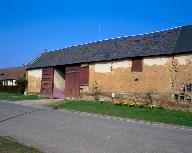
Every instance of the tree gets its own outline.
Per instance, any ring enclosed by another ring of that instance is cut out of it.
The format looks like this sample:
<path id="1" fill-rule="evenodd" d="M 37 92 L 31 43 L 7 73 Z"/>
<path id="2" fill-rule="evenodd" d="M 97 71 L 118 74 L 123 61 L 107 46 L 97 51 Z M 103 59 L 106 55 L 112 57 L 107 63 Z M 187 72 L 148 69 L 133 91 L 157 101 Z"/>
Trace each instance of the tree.
<path id="1" fill-rule="evenodd" d="M 0 83 L 0 87 L 4 85 L 3 84 L 1 80 Z"/>
<path id="2" fill-rule="evenodd" d="M 24 75 L 23 77 L 19 77 L 16 81 L 17 82 L 15 82 L 18 87 L 19 87 L 19 91 L 20 93 L 24 93 L 25 89 L 27 86 L 28 82 L 26 78 L 25 77 Z"/>

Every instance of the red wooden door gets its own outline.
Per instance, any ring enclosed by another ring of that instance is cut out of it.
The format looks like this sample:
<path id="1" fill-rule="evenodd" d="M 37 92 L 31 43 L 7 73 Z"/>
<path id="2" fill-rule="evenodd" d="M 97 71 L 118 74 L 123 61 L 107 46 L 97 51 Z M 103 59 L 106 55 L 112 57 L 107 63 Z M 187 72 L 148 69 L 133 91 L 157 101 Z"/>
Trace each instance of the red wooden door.
<path id="1" fill-rule="evenodd" d="M 53 87 L 54 75 L 54 71 L 53 67 L 49 68 L 44 68 L 42 69 L 42 73 L 41 88 L 41 94 L 45 96 L 52 96 L 53 94 Z"/>
<path id="2" fill-rule="evenodd" d="M 65 85 L 65 96 L 68 98 L 79 98 L 80 96 L 80 70 L 81 67 L 79 66 L 75 66 L 71 67 L 66 67 Z"/>

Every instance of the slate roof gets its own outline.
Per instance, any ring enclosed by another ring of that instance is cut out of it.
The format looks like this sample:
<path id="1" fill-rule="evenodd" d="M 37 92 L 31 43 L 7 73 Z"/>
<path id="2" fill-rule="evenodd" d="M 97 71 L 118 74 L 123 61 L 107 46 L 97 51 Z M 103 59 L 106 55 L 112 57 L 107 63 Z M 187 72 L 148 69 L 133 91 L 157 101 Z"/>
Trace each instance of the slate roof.
<path id="1" fill-rule="evenodd" d="M 184 26 L 162 31 L 156 32 L 140 35 L 130 36 L 112 39 L 94 42 L 76 46 L 69 47 L 53 51 L 43 53 L 33 61 L 27 66 L 28 69 L 44 67 L 63 65 L 75 64 L 80 63 L 84 63 L 100 61 L 104 61 L 128 58 L 137 57 L 155 56 L 160 55 L 168 55 L 187 52 L 192 52 L 192 25 Z"/>
<path id="2" fill-rule="evenodd" d="M 0 69 L 0 81 L 5 80 L 16 80 L 18 77 L 23 76 L 26 72 L 26 68 L 23 66 L 19 67 L 14 67 L 10 68 Z"/>

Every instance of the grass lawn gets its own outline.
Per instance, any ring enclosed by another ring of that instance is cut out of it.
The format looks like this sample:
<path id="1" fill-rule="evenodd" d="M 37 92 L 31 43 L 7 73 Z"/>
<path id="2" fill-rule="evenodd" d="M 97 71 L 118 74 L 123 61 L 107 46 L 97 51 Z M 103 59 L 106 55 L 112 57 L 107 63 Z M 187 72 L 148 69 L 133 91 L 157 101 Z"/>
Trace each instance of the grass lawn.
<path id="1" fill-rule="evenodd" d="M 144 107 L 144 108 L 137 107 L 117 106 L 111 103 L 100 103 L 96 102 L 80 101 L 65 101 L 62 103 L 57 103 L 49 106 L 54 108 L 55 109 L 66 109 L 84 112 L 88 112 L 93 113 L 108 115 L 120 117 L 130 118 L 134 119 L 150 121 L 166 123 L 170 124 L 174 124 L 188 126 L 192 127 L 192 112 L 174 111 L 175 110 L 161 109 Z"/>
<path id="2" fill-rule="evenodd" d="M 12 101 L 27 100 L 35 100 L 40 98 L 36 96 L 26 96 L 22 94 L 18 93 L 10 93 L 0 92 L 0 100 L 7 100 Z"/>
<path id="3" fill-rule="evenodd" d="M 9 139 L 7 139 L 3 137 L 0 136 L 0 153 L 42 153 L 42 152 L 36 149 L 29 147 L 23 145 Z"/>

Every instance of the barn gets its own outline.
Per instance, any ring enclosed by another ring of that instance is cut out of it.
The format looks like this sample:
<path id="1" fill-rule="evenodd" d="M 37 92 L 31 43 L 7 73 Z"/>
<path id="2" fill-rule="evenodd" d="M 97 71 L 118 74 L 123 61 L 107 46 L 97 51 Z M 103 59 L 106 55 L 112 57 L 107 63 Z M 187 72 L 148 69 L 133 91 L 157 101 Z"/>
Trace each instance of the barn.
<path id="1" fill-rule="evenodd" d="M 26 89 L 28 94 L 35 94 L 57 98 L 90 98 L 96 90 L 98 91 L 101 96 L 110 98 L 111 96 L 127 98 L 143 98 L 150 94 L 156 99 L 165 99 L 173 101 L 192 101 L 192 26 L 188 25 L 150 33 L 98 41 L 64 48 L 52 51 L 45 51 L 28 64 L 27 68 L 28 88 Z"/>

